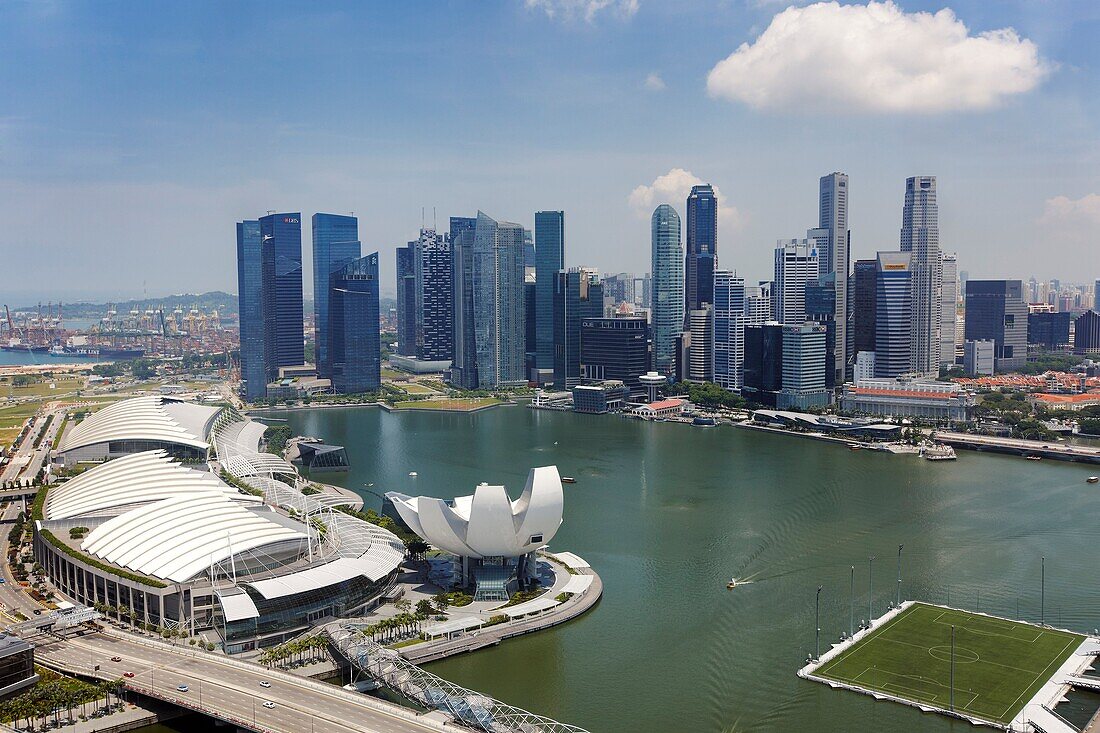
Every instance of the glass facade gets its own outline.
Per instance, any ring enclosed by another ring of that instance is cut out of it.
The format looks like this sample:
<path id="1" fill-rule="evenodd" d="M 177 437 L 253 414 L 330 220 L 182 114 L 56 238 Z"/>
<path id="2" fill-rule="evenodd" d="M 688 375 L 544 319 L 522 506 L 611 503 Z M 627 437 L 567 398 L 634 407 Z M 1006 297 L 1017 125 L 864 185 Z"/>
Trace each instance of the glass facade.
<path id="1" fill-rule="evenodd" d="M 356 393 L 374 391 L 381 387 L 381 355 L 379 310 L 378 253 L 373 253 L 345 265 L 331 275 L 330 304 L 331 338 L 334 390 L 340 393 Z"/>
<path id="2" fill-rule="evenodd" d="M 732 272 L 720 271 L 714 274 L 714 315 L 713 358 L 714 382 L 728 390 L 740 390 L 743 384 L 745 323 L 745 281 Z"/>
<path id="3" fill-rule="evenodd" d="M 642 397 L 646 396 L 646 387 L 640 383 L 640 377 L 649 370 L 649 329 L 645 318 L 582 318 L 580 324 L 580 365 L 582 377 L 587 380 L 615 380 L 623 382 L 633 396 Z"/>
<path id="4" fill-rule="evenodd" d="M 558 388 L 569 388 L 578 383 L 581 377 L 580 356 L 580 336 L 581 320 L 585 318 L 600 318 L 603 314 L 603 288 L 597 272 L 593 270 L 574 269 L 568 272 L 557 273 L 554 285 L 553 333 L 554 351 L 554 382 Z"/>
<path id="5" fill-rule="evenodd" d="M 523 254 L 524 229 L 519 224 L 498 222 L 479 211 L 474 232 L 472 265 L 474 334 L 478 386 L 483 388 L 511 384 L 523 384 L 528 381 L 524 372 L 526 311 Z"/>
<path id="6" fill-rule="evenodd" d="M 430 229 L 422 229 L 418 241 L 409 244 L 414 250 L 412 263 L 415 287 L 414 291 L 416 358 L 427 361 L 440 361 L 453 359 L 453 267 L 451 245 L 447 238 Z"/>
<path id="7" fill-rule="evenodd" d="M 966 283 L 965 324 L 965 341 L 993 340 L 995 344 L 995 370 L 1008 371 L 1018 369 L 1026 364 L 1028 307 L 1023 295 L 1023 286 L 1021 280 L 970 280 Z"/>
<path id="8" fill-rule="evenodd" d="M 279 367 L 304 364 L 303 279 L 300 213 L 280 213 L 266 216 L 259 220 L 262 243 L 265 365 L 265 375 L 268 383 L 277 377 Z"/>
<path id="9" fill-rule="evenodd" d="M 263 272 L 260 225 L 258 220 L 247 220 L 236 223 L 239 313 L 240 331 L 240 354 L 241 376 L 245 398 L 249 402 L 265 398 L 267 381 L 264 363 L 264 327 Z"/>
<path id="10" fill-rule="evenodd" d="M 535 213 L 536 301 L 535 328 L 536 334 L 536 368 L 540 370 L 550 370 L 554 368 L 554 293 L 557 274 L 564 269 L 564 211 L 540 211 Z"/>
<path id="11" fill-rule="evenodd" d="M 329 280 L 331 274 L 342 266 L 361 256 L 361 245 L 359 241 L 357 217 L 348 215 L 317 213 L 312 216 L 315 357 L 319 377 L 331 377 L 331 364 L 329 359 L 328 332 Z"/>
<path id="12" fill-rule="evenodd" d="M 453 299 L 453 358 L 450 379 L 456 386 L 468 389 L 476 389 L 478 385 L 477 356 L 475 341 L 473 295 L 473 247 L 476 219 L 467 217 L 451 217 L 449 223 L 452 249 Z"/>
<path id="13" fill-rule="evenodd" d="M 856 260 L 853 269 L 852 323 L 853 331 L 853 347 L 854 353 L 875 351 L 875 334 L 876 282 L 877 260 Z"/>
<path id="14" fill-rule="evenodd" d="M 686 256 L 685 261 L 685 302 L 687 311 L 699 309 L 702 303 L 714 303 L 713 279 L 716 257 L 718 200 L 710 184 L 693 186 L 687 200 Z"/>
<path id="15" fill-rule="evenodd" d="M 399 355 L 415 357 L 417 353 L 416 334 L 418 330 L 418 315 L 416 307 L 416 292 L 415 243 L 411 242 L 397 249 L 396 254 L 397 317 L 398 321 L 397 336 L 398 341 L 396 350 Z"/>
<path id="16" fill-rule="evenodd" d="M 654 365 L 656 370 L 667 375 L 674 371 L 676 359 L 676 334 L 683 330 L 685 313 L 683 254 L 681 243 L 681 218 L 669 204 L 662 204 L 655 209 L 651 219 L 652 261 L 652 293 L 651 301 L 654 347 Z"/>
<path id="17" fill-rule="evenodd" d="M 912 287 L 911 254 L 902 252 L 879 252 L 877 260 L 876 278 L 875 355 L 875 377 L 896 377 L 911 371 Z"/>

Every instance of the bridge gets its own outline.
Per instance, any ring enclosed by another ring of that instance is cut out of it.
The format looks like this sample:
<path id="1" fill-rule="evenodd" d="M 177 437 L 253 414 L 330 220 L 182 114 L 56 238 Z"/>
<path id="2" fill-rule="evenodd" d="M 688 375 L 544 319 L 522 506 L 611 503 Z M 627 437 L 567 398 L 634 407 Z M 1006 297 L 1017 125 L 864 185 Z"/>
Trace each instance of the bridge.
<path id="1" fill-rule="evenodd" d="M 1053 459 L 1058 460 L 1100 464 L 1100 449 L 1083 446 L 1063 444 L 1052 441 L 1041 441 L 960 433 L 948 431 L 935 431 L 931 437 L 938 442 L 956 447 L 982 451 L 996 452 Z"/>

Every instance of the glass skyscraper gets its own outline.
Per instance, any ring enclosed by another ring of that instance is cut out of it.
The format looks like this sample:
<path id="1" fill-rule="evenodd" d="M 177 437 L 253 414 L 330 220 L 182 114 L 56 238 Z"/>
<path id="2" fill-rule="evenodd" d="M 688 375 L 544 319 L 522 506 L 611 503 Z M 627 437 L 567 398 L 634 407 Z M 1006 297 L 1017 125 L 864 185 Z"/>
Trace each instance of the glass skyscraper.
<path id="1" fill-rule="evenodd" d="M 848 333 L 848 298 L 850 255 L 850 240 L 848 218 L 849 177 L 846 173 L 835 172 L 819 178 L 819 229 L 825 232 L 824 242 L 819 247 L 819 271 L 823 282 L 831 282 L 826 279 L 831 275 L 835 290 L 835 301 L 833 318 L 835 333 L 828 347 L 834 352 L 827 366 L 835 372 L 827 381 L 830 385 L 843 383 L 851 361 L 850 346 L 853 342 Z"/>
<path id="2" fill-rule="evenodd" d="M 524 231 L 521 225 L 508 222 L 497 222 L 482 212 L 478 212 L 474 233 L 472 262 L 474 335 L 478 386 L 483 387 L 527 383 L 527 377 L 524 373 L 526 309 L 524 286 Z"/>
<path id="3" fill-rule="evenodd" d="M 473 294 L 473 255 L 474 235 L 477 220 L 469 217 L 450 217 L 449 224 L 452 249 L 453 299 L 453 359 L 450 375 L 451 383 L 466 389 L 476 389 L 478 385 L 477 354 L 475 340 Z"/>
<path id="4" fill-rule="evenodd" d="M 331 369 L 328 356 L 328 313 L 329 281 L 331 274 L 345 264 L 361 256 L 357 218 L 353 216 L 322 213 L 315 213 L 312 218 L 315 360 L 319 376 L 331 377 Z"/>
<path id="5" fill-rule="evenodd" d="M 554 383 L 557 388 L 570 388 L 579 383 L 581 377 L 580 354 L 580 331 L 582 319 L 603 317 L 603 287 L 597 270 L 582 268 L 574 268 L 567 272 L 558 272 L 555 278 L 553 321 L 554 363 Z"/>
<path id="6" fill-rule="evenodd" d="M 564 211 L 540 211 L 535 213 L 535 248 L 536 272 L 535 285 L 536 291 L 535 338 L 536 368 L 542 374 L 548 374 L 554 370 L 554 296 L 557 274 L 564 269 Z"/>
<path id="7" fill-rule="evenodd" d="M 907 252 L 878 252 L 875 282 L 876 292 L 875 323 L 875 358 L 874 377 L 891 378 L 910 372 L 911 364 L 912 294 L 913 256 Z"/>
<path id="8" fill-rule="evenodd" d="M 662 204 L 655 208 L 651 219 L 652 267 L 652 291 L 651 304 L 655 369 L 663 374 L 668 375 L 674 371 L 676 360 L 676 336 L 684 327 L 685 311 L 683 253 L 681 242 L 681 221 L 673 206 Z"/>
<path id="9" fill-rule="evenodd" d="M 279 367 L 303 365 L 304 361 L 303 279 L 300 212 L 272 214 L 259 219 L 263 265 L 264 359 L 266 380 L 270 382 L 277 377 Z"/>
<path id="10" fill-rule="evenodd" d="M 449 239 L 432 229 L 422 229 L 415 245 L 414 269 L 416 281 L 417 343 L 417 358 L 426 361 L 444 361 L 453 359 L 453 270 L 451 245 Z"/>
<path id="11" fill-rule="evenodd" d="M 398 355 L 415 357 L 417 352 L 416 334 L 418 329 L 416 302 L 416 269 L 415 262 L 416 254 L 414 242 L 409 242 L 406 246 L 398 248 L 396 252 L 397 333 L 397 346 L 396 351 Z"/>
<path id="12" fill-rule="evenodd" d="M 745 280 L 730 271 L 716 271 L 714 275 L 714 310 L 713 361 L 714 381 L 727 390 L 740 391 L 743 384 L 745 316 Z"/>
<path id="13" fill-rule="evenodd" d="M 702 303 L 714 303 L 713 276 L 716 260 L 718 202 L 711 184 L 693 186 L 687 200 L 687 218 L 685 272 L 685 302 L 687 312 L 699 309 Z"/>
<path id="14" fill-rule="evenodd" d="M 942 262 L 939 238 L 936 176 L 916 176 L 907 179 L 899 250 L 912 254 L 912 295 L 911 360 L 910 371 L 929 376 L 938 375 L 940 360 L 940 335 L 942 324 Z"/>
<path id="15" fill-rule="evenodd" d="M 240 355 L 241 375 L 245 400 L 253 401 L 266 397 L 266 375 L 264 363 L 264 313 L 263 290 L 263 264 L 259 220 L 247 220 L 236 223 L 240 341 Z"/>
<path id="16" fill-rule="evenodd" d="M 381 384 L 380 369 L 381 350 L 380 343 L 378 257 L 377 252 L 345 264 L 330 276 L 330 317 L 329 321 L 334 390 L 340 393 L 359 393 L 379 390 Z"/>

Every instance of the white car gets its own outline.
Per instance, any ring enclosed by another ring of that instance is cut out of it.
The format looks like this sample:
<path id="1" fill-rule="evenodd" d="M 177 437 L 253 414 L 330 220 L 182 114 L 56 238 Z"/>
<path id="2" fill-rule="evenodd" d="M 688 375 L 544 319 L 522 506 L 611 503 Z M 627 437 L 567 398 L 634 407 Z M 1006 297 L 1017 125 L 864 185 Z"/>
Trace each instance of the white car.
<path id="1" fill-rule="evenodd" d="M 275 707 L 275 703 L 271 701 L 265 701 L 261 706 L 267 709 L 272 709 Z"/>
<path id="2" fill-rule="evenodd" d="M 265 680 L 261 680 L 259 684 L 260 684 L 261 687 L 265 688 L 269 688 L 271 687 L 271 683 L 269 681 Z"/>
<path id="3" fill-rule="evenodd" d="M 186 684 L 181 684 L 177 687 L 177 691 L 185 693 L 189 691 L 189 686 Z"/>

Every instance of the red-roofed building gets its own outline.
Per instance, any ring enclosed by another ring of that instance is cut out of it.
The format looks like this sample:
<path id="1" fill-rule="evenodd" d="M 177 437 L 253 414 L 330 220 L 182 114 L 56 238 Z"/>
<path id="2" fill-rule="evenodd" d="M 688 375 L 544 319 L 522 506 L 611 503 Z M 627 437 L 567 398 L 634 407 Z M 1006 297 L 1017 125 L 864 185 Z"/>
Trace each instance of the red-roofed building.
<path id="1" fill-rule="evenodd" d="M 975 404 L 974 395 L 957 384 L 927 380 L 899 378 L 861 380 L 855 384 L 845 385 L 841 405 L 842 409 L 849 412 L 884 417 L 905 417 L 930 419 L 940 421 L 964 421 L 969 419 L 971 409 Z"/>
<path id="2" fill-rule="evenodd" d="M 1028 399 L 1033 407 L 1042 406 L 1051 410 L 1061 410 L 1078 411 L 1086 407 L 1100 406 L 1100 390 L 1088 393 L 1080 394 L 1061 394 L 1037 393 L 1029 395 Z"/>
<path id="3" fill-rule="evenodd" d="M 679 416 L 684 411 L 685 401 L 680 399 L 672 398 L 638 406 L 630 412 L 634 415 L 646 419 L 659 419 Z"/>

